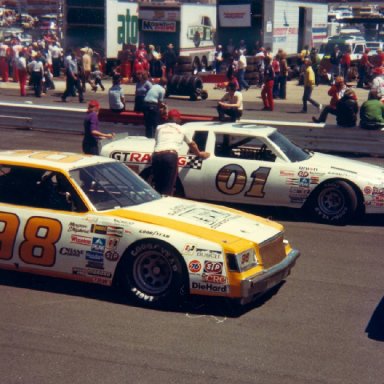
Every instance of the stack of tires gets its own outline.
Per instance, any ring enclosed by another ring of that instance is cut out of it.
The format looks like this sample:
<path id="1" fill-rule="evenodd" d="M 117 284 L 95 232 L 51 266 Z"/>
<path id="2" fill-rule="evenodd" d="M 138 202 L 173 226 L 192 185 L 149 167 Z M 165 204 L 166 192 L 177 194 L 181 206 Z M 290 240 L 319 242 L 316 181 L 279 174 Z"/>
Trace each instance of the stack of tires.
<path id="1" fill-rule="evenodd" d="M 166 97 L 173 95 L 189 96 L 191 101 L 196 101 L 199 97 L 204 100 L 208 97 L 208 93 L 203 89 L 203 83 L 200 77 L 188 74 L 186 75 L 173 75 L 168 81 L 166 91 Z"/>
<path id="2" fill-rule="evenodd" d="M 193 71 L 193 66 L 191 62 L 191 58 L 188 56 L 180 56 L 178 57 L 177 66 L 177 74 L 180 75 L 191 75 Z"/>
<path id="3" fill-rule="evenodd" d="M 247 64 L 245 76 L 245 80 L 247 81 L 249 85 L 254 85 L 258 84 L 259 75 L 257 71 L 257 64 L 256 66 L 257 58 L 254 56 L 248 56 L 247 59 Z"/>

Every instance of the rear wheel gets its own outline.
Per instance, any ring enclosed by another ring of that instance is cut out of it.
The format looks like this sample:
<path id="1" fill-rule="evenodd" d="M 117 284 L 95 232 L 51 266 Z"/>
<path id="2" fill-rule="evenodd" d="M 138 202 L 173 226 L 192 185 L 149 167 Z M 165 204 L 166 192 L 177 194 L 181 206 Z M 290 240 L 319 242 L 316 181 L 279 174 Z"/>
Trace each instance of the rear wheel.
<path id="1" fill-rule="evenodd" d="M 142 305 L 153 307 L 171 306 L 177 303 L 186 292 L 185 276 L 182 262 L 177 251 L 167 244 L 153 239 L 148 239 L 137 243 L 131 248 L 125 256 L 120 271 L 121 281 L 124 288 L 128 295 L 135 301 Z"/>
<path id="2" fill-rule="evenodd" d="M 313 196 L 311 197 L 309 202 L 310 212 L 314 218 L 321 222 L 332 224 L 342 225 L 347 223 L 356 215 L 358 207 L 358 200 L 356 194 L 351 185 L 344 181 L 338 180 L 327 182 L 320 186 L 313 192 Z"/>

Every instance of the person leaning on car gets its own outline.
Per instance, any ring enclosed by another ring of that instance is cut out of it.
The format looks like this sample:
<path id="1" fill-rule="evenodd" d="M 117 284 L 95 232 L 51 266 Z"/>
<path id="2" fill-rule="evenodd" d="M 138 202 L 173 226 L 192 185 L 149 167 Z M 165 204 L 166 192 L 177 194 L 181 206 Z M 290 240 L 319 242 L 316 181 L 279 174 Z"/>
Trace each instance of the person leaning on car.
<path id="1" fill-rule="evenodd" d="M 178 153 L 184 141 L 188 145 L 191 152 L 198 157 L 204 159 L 208 158 L 210 154 L 204 151 L 200 151 L 197 145 L 189 136 L 180 124 L 181 120 L 181 116 L 178 110 L 173 109 L 168 112 L 168 121 L 164 124 L 157 126 L 155 134 L 155 146 L 152 158 L 152 165 L 155 189 L 161 194 L 172 196 L 178 173 Z"/>
<path id="2" fill-rule="evenodd" d="M 98 116 L 100 105 L 97 100 L 92 100 L 88 103 L 88 107 L 85 119 L 84 120 L 84 136 L 82 144 L 82 147 L 84 154 L 99 155 L 100 151 L 99 144 L 99 140 L 108 138 L 111 139 L 114 137 L 114 133 L 106 134 L 102 133 L 99 129 L 99 121 Z"/>

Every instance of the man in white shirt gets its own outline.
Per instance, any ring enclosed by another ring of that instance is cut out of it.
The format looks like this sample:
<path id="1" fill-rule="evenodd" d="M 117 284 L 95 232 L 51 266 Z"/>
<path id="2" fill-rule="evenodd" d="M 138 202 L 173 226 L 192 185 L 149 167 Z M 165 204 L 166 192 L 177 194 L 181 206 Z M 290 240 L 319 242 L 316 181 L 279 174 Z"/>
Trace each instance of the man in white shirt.
<path id="1" fill-rule="evenodd" d="M 42 82 L 44 74 L 44 68 L 40 53 L 38 53 L 32 60 L 28 65 L 28 70 L 31 76 L 31 81 L 33 86 L 34 92 L 36 97 L 41 97 L 42 89 Z"/>
<path id="2" fill-rule="evenodd" d="M 155 146 L 152 158 L 152 165 L 155 188 L 160 194 L 172 196 L 177 178 L 178 172 L 178 153 L 184 142 L 188 145 L 191 152 L 198 157 L 205 159 L 211 155 L 205 151 L 200 151 L 197 145 L 180 125 L 181 117 L 179 111 L 174 109 L 168 112 L 168 122 L 157 127 L 155 134 Z"/>
<path id="3" fill-rule="evenodd" d="M 60 43 L 54 42 L 53 44 L 49 46 L 49 50 L 52 58 L 52 64 L 53 76 L 55 77 L 59 77 L 60 75 L 61 62 L 62 58 L 63 52 L 62 48 L 57 45 Z"/>
<path id="4" fill-rule="evenodd" d="M 227 92 L 218 103 L 217 109 L 219 116 L 219 121 L 225 121 L 225 115 L 230 116 L 231 121 L 234 122 L 239 119 L 242 115 L 243 109 L 243 98 L 241 92 L 236 91 L 236 83 L 230 82 L 227 87 Z"/>
<path id="5" fill-rule="evenodd" d="M 239 51 L 237 76 L 239 84 L 240 90 L 241 92 L 243 89 L 248 90 L 250 85 L 246 82 L 245 77 L 245 73 L 247 65 L 247 61 L 245 55 Z"/>

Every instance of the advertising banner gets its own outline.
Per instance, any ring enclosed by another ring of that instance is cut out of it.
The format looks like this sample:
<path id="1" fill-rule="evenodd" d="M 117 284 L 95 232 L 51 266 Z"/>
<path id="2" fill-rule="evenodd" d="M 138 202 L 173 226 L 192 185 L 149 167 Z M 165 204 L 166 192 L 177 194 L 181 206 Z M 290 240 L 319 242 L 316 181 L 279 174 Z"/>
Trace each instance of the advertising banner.
<path id="1" fill-rule="evenodd" d="M 234 28 L 243 27 L 251 27 L 251 4 L 234 4 L 232 5 L 219 5 L 219 22 L 221 27 L 236 27 Z"/>

